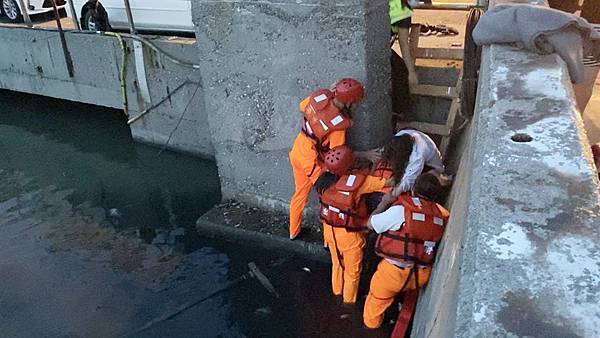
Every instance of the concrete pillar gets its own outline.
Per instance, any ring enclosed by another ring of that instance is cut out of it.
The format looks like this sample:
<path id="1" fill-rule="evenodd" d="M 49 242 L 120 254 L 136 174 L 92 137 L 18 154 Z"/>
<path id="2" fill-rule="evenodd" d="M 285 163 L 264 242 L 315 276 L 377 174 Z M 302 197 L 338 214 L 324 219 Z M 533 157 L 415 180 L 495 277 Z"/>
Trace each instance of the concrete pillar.
<path id="1" fill-rule="evenodd" d="M 389 21 L 387 0 L 292 0 L 249 2 L 241 2 L 206 0 L 192 0 L 193 20 L 196 27 L 205 93 L 205 98 L 224 198 L 232 197 L 265 206 L 284 209 L 293 191 L 293 180 L 287 154 L 300 128 L 301 115 L 298 110 L 298 102 L 318 87 L 327 87 L 340 77 L 354 77 L 364 82 L 367 90 L 366 98 L 355 117 L 355 124 L 350 134 L 350 142 L 358 148 L 377 147 L 390 132 L 389 65 Z"/>

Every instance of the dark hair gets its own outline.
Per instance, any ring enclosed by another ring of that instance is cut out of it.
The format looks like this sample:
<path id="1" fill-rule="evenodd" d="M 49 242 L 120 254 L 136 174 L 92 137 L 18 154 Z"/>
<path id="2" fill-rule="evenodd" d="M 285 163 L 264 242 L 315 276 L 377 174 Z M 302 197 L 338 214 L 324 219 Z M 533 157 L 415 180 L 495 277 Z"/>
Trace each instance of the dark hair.
<path id="1" fill-rule="evenodd" d="M 414 139 L 409 134 L 405 134 L 392 137 L 390 141 L 385 145 L 382 156 L 385 166 L 391 167 L 395 181 L 399 184 L 403 177 L 413 149 Z"/>
<path id="2" fill-rule="evenodd" d="M 370 214 L 376 209 L 382 200 L 382 199 L 385 194 L 382 192 L 375 192 L 367 194 L 364 197 L 368 212 Z"/>
<path id="3" fill-rule="evenodd" d="M 320 176 L 315 183 L 315 188 L 318 193 L 318 194 L 322 195 L 325 191 L 335 183 L 338 181 L 339 177 L 336 175 L 330 172 L 326 172 L 320 175 Z"/>
<path id="4" fill-rule="evenodd" d="M 417 178 L 413 187 L 413 193 L 418 196 L 427 199 L 431 201 L 436 201 L 442 192 L 443 188 L 437 177 L 433 174 L 429 173 L 424 173 Z"/>

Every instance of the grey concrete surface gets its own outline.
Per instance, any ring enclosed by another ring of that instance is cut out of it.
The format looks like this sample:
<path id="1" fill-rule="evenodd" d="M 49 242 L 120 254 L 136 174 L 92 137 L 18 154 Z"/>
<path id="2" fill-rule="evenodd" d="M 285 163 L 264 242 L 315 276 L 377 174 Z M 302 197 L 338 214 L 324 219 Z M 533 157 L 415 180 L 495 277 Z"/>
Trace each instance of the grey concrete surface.
<path id="1" fill-rule="evenodd" d="M 1 88 L 110 107 L 123 109 L 119 78 L 122 56 L 121 48 L 115 37 L 82 34 L 74 32 L 66 33 L 67 44 L 73 60 L 75 78 L 69 78 L 59 38 L 58 32 L 51 30 L 33 30 L 17 27 L 0 27 L 0 79 Z M 161 146 L 171 137 L 168 148 L 187 152 L 210 158 L 214 155 L 203 101 L 202 88 L 194 95 L 195 87 L 190 84 L 132 126 L 132 134 L 137 140 Z M 148 88 L 155 103 L 185 80 L 201 83 L 200 73 L 168 62 L 145 47 Z M 134 116 L 146 107 L 140 97 L 133 52 L 132 42 L 126 38 L 125 43 L 128 50 L 126 80 L 129 105 L 129 114 Z M 196 45 L 155 40 L 157 45 L 189 61 L 197 61 Z M 186 111 L 179 128 L 175 128 L 188 102 L 190 107 Z"/>
<path id="2" fill-rule="evenodd" d="M 326 1 L 235 2 L 194 0 L 192 4 L 193 18 L 197 32 L 206 106 L 210 114 L 209 118 L 224 197 L 234 197 L 260 205 L 285 209 L 293 190 L 293 179 L 287 154 L 300 129 L 301 115 L 298 109 L 299 102 L 317 87 L 326 87 L 341 77 L 356 77 L 365 83 L 367 95 L 355 117 L 355 123 L 350 133 L 350 142 L 360 149 L 379 145 L 388 134 L 390 105 L 389 88 L 389 70 L 389 28 L 387 22 L 387 0 L 365 1 L 360 0 Z"/>
<path id="3" fill-rule="evenodd" d="M 431 280 L 420 301 L 413 331 L 413 337 L 597 337 L 600 333 L 600 260 L 598 256 L 600 235 L 597 230 L 600 225 L 599 184 L 580 115 L 575 107 L 571 84 L 565 64 L 555 55 L 540 56 L 509 46 L 493 45 L 484 49 L 476 114 L 470 127 L 469 143 L 464 152 L 452 199 L 452 214 L 445 241 Z M 515 134 L 526 134 L 532 137 L 531 142 L 516 142 L 511 139 Z"/>

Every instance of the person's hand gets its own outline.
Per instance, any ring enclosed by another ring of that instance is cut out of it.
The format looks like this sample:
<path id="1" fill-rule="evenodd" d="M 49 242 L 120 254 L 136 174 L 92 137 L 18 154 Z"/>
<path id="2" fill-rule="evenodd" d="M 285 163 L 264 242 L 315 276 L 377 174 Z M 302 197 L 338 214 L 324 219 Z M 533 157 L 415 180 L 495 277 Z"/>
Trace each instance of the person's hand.
<path id="1" fill-rule="evenodd" d="M 377 207 L 373 212 L 372 215 L 380 213 L 386 210 L 393 204 L 396 199 L 393 194 L 394 193 L 389 193 L 385 195 L 384 195 L 381 201 Z"/>
<path id="2" fill-rule="evenodd" d="M 368 159 L 364 157 L 355 157 L 353 163 L 352 167 L 358 169 L 368 169 L 372 166 L 372 162 Z"/>
<path id="3" fill-rule="evenodd" d="M 366 159 L 373 163 L 377 162 L 381 159 L 381 155 L 379 150 L 375 149 L 371 150 L 365 151 L 358 151 L 354 152 L 355 157 L 358 157 Z"/>

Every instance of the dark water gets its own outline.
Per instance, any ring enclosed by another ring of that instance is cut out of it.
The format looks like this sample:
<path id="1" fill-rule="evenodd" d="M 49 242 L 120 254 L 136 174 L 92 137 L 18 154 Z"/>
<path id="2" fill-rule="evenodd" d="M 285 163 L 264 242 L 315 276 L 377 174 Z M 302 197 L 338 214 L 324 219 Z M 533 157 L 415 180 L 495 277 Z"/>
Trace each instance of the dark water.
<path id="1" fill-rule="evenodd" d="M 7 336 L 110 337 L 128 335 L 152 320 L 173 312 L 183 304 L 200 299 L 230 284 L 248 271 L 248 262 L 255 262 L 272 283 L 281 297 L 275 297 L 253 278 L 244 280 L 169 320 L 162 321 L 133 337 L 232 337 L 383 336 L 390 332 L 367 331 L 362 328 L 360 307 L 353 309 L 344 308 L 330 295 L 329 266 L 276 252 L 272 252 L 200 238 L 193 232 L 194 220 L 221 200 L 216 165 L 212 162 L 134 143 L 120 111 L 0 90 L 0 284 L 0 327 Z"/>

